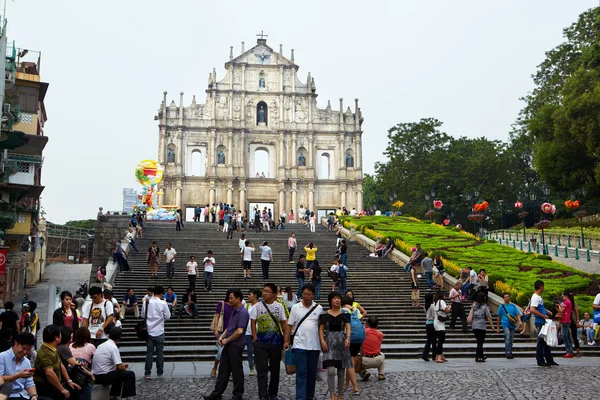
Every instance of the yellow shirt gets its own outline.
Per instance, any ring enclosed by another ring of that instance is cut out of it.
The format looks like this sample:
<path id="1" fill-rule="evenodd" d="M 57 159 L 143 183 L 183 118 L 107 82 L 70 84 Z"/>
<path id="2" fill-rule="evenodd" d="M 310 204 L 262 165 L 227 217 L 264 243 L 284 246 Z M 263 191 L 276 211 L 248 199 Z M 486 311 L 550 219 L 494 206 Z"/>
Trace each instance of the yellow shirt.
<path id="1" fill-rule="evenodd" d="M 314 247 L 311 249 L 307 247 L 304 248 L 304 249 L 306 253 L 306 260 L 309 261 L 314 261 L 316 258 L 316 253 L 318 249 L 317 247 Z"/>
<path id="2" fill-rule="evenodd" d="M 360 304 L 357 302 L 353 302 L 352 307 L 354 309 L 358 310 L 358 318 L 361 319 L 362 317 L 362 315 L 360 311 Z"/>

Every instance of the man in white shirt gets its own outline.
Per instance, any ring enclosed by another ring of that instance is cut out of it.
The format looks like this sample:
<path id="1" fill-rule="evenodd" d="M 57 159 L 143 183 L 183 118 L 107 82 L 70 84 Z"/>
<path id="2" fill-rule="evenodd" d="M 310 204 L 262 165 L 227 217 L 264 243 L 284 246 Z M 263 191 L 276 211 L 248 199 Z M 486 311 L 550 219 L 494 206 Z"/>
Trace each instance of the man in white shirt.
<path id="1" fill-rule="evenodd" d="M 164 347 L 164 332 L 165 334 L 164 324 L 166 320 L 170 319 L 171 315 L 168 305 L 163 299 L 164 290 L 163 286 L 156 286 L 154 290 L 154 297 L 149 300 L 148 309 L 146 320 L 147 331 L 149 336 L 147 342 L 147 349 L 145 365 L 145 371 L 144 378 L 147 380 L 151 379 L 151 371 L 154 354 L 156 354 L 156 365 L 158 379 L 162 378 L 164 369 L 164 357 L 163 353 Z"/>
<path id="2" fill-rule="evenodd" d="M 292 347 L 293 356 L 296 367 L 296 400 L 302 400 L 313 399 L 315 390 L 317 366 L 321 347 L 319 340 L 318 328 L 319 324 L 319 315 L 323 313 L 323 307 L 313 301 L 315 294 L 315 287 L 310 284 L 305 284 L 302 289 L 302 302 L 295 304 L 292 308 L 288 320 L 289 327 L 285 333 L 285 342 L 290 344 L 290 331 L 294 331 Z"/>
<path id="3" fill-rule="evenodd" d="M 269 266 L 273 259 L 272 253 L 272 249 L 268 246 L 268 242 L 264 241 L 261 246 L 259 246 L 261 253 L 262 278 L 263 279 L 268 279 L 269 275 Z"/>
<path id="4" fill-rule="evenodd" d="M 173 279 L 174 277 L 174 266 L 175 258 L 177 253 L 175 249 L 173 248 L 172 247 L 171 243 L 167 243 L 167 248 L 164 252 L 167 275 L 168 280 L 169 279 Z"/>
<path id="5" fill-rule="evenodd" d="M 356 214 L 356 209 L 353 207 L 351 211 L 350 210 L 350 214 L 351 216 L 355 216 Z"/>
<path id="6" fill-rule="evenodd" d="M 110 394 L 111 398 L 126 398 L 136 396 L 135 372 L 128 370 L 129 366 L 122 362 L 117 344 L 121 339 L 122 335 L 122 328 L 113 328 L 110 332 L 108 341 L 98 346 L 92 361 L 92 373 L 95 378 L 95 384 L 102 384 L 111 385 Z"/>
<path id="7" fill-rule="evenodd" d="M 135 241 L 135 237 L 134 228 L 132 227 L 130 227 L 127 233 L 125 238 L 136 252 L 140 252 L 139 251 L 136 246 Z"/>
<path id="8" fill-rule="evenodd" d="M 203 274 L 205 288 L 208 292 L 212 292 L 212 284 L 214 271 L 215 259 L 213 258 L 213 254 L 210 249 L 207 253 L 207 257 L 205 257 L 203 261 L 204 269 L 204 276 Z"/>
<path id="9" fill-rule="evenodd" d="M 114 308 L 112 302 L 103 299 L 102 288 L 93 285 L 88 292 L 93 302 L 84 304 L 82 311 L 82 318 L 83 316 L 82 326 L 89 329 L 93 344 L 97 347 L 108 339 L 108 335 L 104 331 L 107 326 L 114 322 Z"/>

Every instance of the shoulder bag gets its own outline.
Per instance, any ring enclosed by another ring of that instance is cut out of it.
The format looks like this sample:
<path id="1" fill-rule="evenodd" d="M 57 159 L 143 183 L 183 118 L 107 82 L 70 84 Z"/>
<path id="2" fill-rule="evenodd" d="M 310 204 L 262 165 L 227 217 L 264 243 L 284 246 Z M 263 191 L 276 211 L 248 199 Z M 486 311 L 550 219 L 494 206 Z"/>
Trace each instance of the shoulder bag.
<path id="1" fill-rule="evenodd" d="M 290 335 L 290 346 L 289 350 L 285 351 L 285 356 L 284 358 L 285 362 L 286 374 L 291 375 L 296 373 L 296 367 L 293 361 L 293 355 L 291 351 L 291 347 L 293 344 L 295 333 Z M 313 307 L 312 307 L 298 323 L 295 328 L 294 332 L 296 333 L 301 325 L 305 320 L 318 306 L 317 304 Z"/>
<path id="2" fill-rule="evenodd" d="M 147 317 L 149 305 L 149 299 L 147 299 L 145 303 L 145 313 L 144 318 L 143 320 L 138 322 L 135 328 L 136 334 L 138 338 L 144 342 L 148 340 L 149 336 L 147 329 Z"/>
<path id="3" fill-rule="evenodd" d="M 449 321 L 448 320 L 449 318 L 447 313 L 443 310 L 441 308 L 441 299 L 438 303 L 437 317 L 438 321 L 443 322 Z"/>
<path id="4" fill-rule="evenodd" d="M 503 303 L 502 307 L 507 316 L 509 323 L 513 325 L 517 325 L 517 321 L 513 316 L 509 314 L 508 310 L 505 307 Z"/>
<path id="5" fill-rule="evenodd" d="M 220 313 L 218 319 L 217 326 L 216 328 L 218 332 L 222 332 L 223 331 L 224 319 L 224 301 L 222 301 L 221 304 L 222 305 Z M 215 329 L 214 321 L 215 323 L 214 316 L 210 326 L 211 331 L 212 331 L 216 330 Z"/>

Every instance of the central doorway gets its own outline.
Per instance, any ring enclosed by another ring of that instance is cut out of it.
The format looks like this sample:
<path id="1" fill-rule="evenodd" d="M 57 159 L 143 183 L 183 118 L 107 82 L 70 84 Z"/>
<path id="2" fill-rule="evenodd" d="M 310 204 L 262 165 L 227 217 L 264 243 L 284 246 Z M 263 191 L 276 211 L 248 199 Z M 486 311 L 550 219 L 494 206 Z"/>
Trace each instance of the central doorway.
<path id="1" fill-rule="evenodd" d="M 258 206 L 258 209 L 262 211 L 266 206 L 267 210 L 270 209 L 273 214 L 273 218 L 276 222 L 277 221 L 277 217 L 279 217 L 274 214 L 274 203 L 260 202 L 249 202 L 249 219 L 253 220 L 255 212 L 256 206 Z"/>

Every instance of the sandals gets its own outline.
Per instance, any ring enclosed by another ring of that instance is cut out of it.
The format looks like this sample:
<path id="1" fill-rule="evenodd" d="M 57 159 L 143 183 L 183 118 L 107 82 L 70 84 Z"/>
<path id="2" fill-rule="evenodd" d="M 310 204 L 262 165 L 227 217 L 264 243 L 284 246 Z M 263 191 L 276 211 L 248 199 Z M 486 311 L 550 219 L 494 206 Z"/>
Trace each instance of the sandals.
<path id="1" fill-rule="evenodd" d="M 380 374 L 378 376 L 378 380 L 384 380 L 386 379 L 385 376 L 386 375 Z"/>

